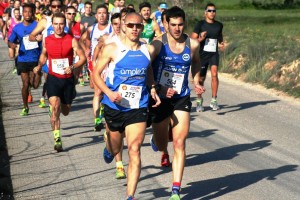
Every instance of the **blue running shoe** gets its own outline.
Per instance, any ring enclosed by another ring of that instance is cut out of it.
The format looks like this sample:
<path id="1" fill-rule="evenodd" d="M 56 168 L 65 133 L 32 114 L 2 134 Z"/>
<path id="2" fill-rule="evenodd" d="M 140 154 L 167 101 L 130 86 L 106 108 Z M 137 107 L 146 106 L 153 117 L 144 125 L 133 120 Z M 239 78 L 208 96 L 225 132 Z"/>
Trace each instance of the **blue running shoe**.
<path id="1" fill-rule="evenodd" d="M 131 195 L 127 197 L 127 200 L 137 200 L 132 196 Z"/>
<path id="2" fill-rule="evenodd" d="M 153 140 L 153 134 L 150 139 L 150 143 L 153 150 L 153 151 L 157 152 L 158 150 L 158 148 L 155 144 Z"/>
<path id="3" fill-rule="evenodd" d="M 107 164 L 111 163 L 113 161 L 114 157 L 115 156 L 111 155 L 110 151 L 109 153 L 108 150 L 107 151 L 106 146 L 103 151 L 103 155 L 104 159 Z"/>

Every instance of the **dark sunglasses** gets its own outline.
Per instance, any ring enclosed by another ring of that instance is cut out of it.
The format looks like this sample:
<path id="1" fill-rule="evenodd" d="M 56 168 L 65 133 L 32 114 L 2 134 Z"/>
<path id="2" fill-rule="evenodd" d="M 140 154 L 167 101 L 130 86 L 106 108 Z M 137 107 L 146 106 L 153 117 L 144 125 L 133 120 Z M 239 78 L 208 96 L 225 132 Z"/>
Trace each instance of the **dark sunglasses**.
<path id="1" fill-rule="evenodd" d="M 134 25 L 137 29 L 141 29 L 143 26 L 143 24 L 139 23 L 126 23 L 128 24 L 124 24 L 129 28 L 134 28 Z"/>
<path id="2" fill-rule="evenodd" d="M 57 8 L 61 8 L 63 6 L 59 5 L 51 5 L 51 8 L 54 8 L 52 9 Z"/>
<path id="3" fill-rule="evenodd" d="M 75 17 L 76 13 L 66 13 L 69 15 L 74 15 Z"/>
<path id="4" fill-rule="evenodd" d="M 217 10 L 212 10 L 209 9 L 205 11 L 207 12 L 211 12 L 215 13 L 216 11 Z"/>

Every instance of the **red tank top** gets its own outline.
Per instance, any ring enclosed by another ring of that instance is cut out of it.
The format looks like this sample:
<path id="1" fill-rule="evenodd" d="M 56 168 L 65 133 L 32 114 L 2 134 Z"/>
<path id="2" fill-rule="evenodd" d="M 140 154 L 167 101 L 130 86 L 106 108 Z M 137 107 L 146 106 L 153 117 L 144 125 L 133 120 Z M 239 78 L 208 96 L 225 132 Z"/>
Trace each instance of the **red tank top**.
<path id="1" fill-rule="evenodd" d="M 76 40 L 79 40 L 81 36 L 80 25 L 79 21 L 78 23 L 77 21 L 71 29 L 71 32 L 73 33 L 71 33 Z"/>
<path id="2" fill-rule="evenodd" d="M 65 34 L 62 38 L 56 38 L 53 34 L 45 38 L 45 48 L 47 49 L 48 57 L 49 74 L 50 74 L 58 78 L 69 78 L 73 76 L 73 73 L 69 74 L 64 74 L 64 72 L 63 68 L 72 65 L 73 61 L 73 54 L 72 41 L 73 37 L 69 34 Z"/>

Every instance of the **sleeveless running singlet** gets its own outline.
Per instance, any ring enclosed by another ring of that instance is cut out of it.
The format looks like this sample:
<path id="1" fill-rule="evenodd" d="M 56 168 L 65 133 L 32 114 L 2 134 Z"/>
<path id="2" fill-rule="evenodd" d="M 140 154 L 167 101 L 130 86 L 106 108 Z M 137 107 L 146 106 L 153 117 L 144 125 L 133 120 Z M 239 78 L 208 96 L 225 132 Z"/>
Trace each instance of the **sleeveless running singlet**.
<path id="1" fill-rule="evenodd" d="M 117 57 L 115 61 L 109 65 L 106 83 L 109 89 L 116 92 L 120 92 L 122 95 L 122 99 L 121 103 L 117 104 L 111 102 L 105 94 L 102 103 L 107 105 L 111 108 L 116 110 L 125 111 L 123 112 L 129 111 L 133 109 L 146 108 L 148 105 L 148 100 L 149 94 L 146 87 L 147 74 L 147 70 L 150 64 L 150 57 L 149 53 L 145 44 L 142 44 L 139 50 L 135 51 L 130 50 L 125 47 L 120 41 L 116 41 L 118 48 L 118 53 Z"/>
<path id="2" fill-rule="evenodd" d="M 80 40 L 81 37 L 80 24 L 79 22 L 75 22 L 74 26 L 71 28 L 71 35 L 73 35 L 73 36 L 76 40 Z"/>
<path id="3" fill-rule="evenodd" d="M 153 29 L 153 20 L 151 19 L 150 18 L 146 25 L 144 25 L 144 29 L 142 33 L 141 34 L 141 38 L 147 41 L 147 43 L 150 43 L 153 39 L 155 35 L 155 33 Z"/>
<path id="4" fill-rule="evenodd" d="M 95 47 L 97 46 L 99 39 L 99 37 L 104 35 L 107 34 L 111 33 L 112 31 L 113 30 L 111 25 L 109 23 L 103 30 L 99 30 L 98 25 L 98 23 L 94 24 L 92 29 L 90 37 L 91 41 L 91 56 L 93 57 Z"/>
<path id="5" fill-rule="evenodd" d="M 163 86 L 167 87 L 172 88 L 177 91 L 177 94 L 172 97 L 177 98 L 182 97 L 190 94 L 190 90 L 188 86 L 188 78 L 191 62 L 190 38 L 186 35 L 183 35 L 186 37 L 184 50 L 178 54 L 172 52 L 169 46 L 167 38 L 167 34 L 162 35 L 162 42 L 163 44 L 159 53 L 153 64 L 154 76 L 155 81 Z"/>
<path id="6" fill-rule="evenodd" d="M 69 66 L 72 65 L 73 61 L 73 53 L 72 42 L 73 36 L 66 34 L 61 38 L 56 38 L 53 34 L 45 38 L 45 46 L 47 50 L 48 55 L 49 69 L 49 74 L 50 74 L 58 78 L 69 78 L 73 76 L 73 73 L 69 74 L 65 74 L 64 72 L 64 68 Z"/>
<path id="7" fill-rule="evenodd" d="M 11 34 L 14 27 L 18 24 L 13 17 L 12 19 L 11 17 L 11 24 L 8 31 L 8 38 L 9 38 Z"/>

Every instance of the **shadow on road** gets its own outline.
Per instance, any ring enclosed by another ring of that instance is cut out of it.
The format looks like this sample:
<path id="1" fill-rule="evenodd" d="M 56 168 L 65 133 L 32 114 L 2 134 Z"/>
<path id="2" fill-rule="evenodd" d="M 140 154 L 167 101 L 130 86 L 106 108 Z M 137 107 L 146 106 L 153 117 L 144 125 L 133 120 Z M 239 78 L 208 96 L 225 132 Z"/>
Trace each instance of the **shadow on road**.
<path id="1" fill-rule="evenodd" d="M 271 140 L 261 140 L 263 141 L 258 141 L 253 143 L 241 144 L 220 148 L 215 150 L 215 151 L 203 154 L 193 154 L 187 155 L 186 162 L 186 167 L 198 165 L 210 162 L 224 160 L 229 160 L 239 155 L 240 152 L 247 151 L 255 151 L 266 147 L 270 145 L 271 145 Z"/>
<path id="2" fill-rule="evenodd" d="M 221 196 L 226 194 L 246 187 L 250 185 L 260 181 L 263 179 L 271 180 L 275 180 L 278 175 L 289 172 L 296 171 L 298 165 L 286 165 L 277 168 L 260 170 L 249 172 L 230 175 L 223 177 L 206 180 L 188 183 L 187 185 L 190 185 L 190 187 L 185 188 L 182 190 L 182 194 L 187 194 L 181 199 L 185 200 L 196 199 L 207 200 L 214 199 Z"/>
<path id="3" fill-rule="evenodd" d="M 8 154 L 6 142 L 4 128 L 3 124 L 2 111 L 2 102 L 0 97 L 0 199 L 14 200 L 13 194 L 13 190 L 11 178 L 10 173 L 10 169 L 9 156 Z"/>
<path id="4" fill-rule="evenodd" d="M 247 109 L 258 106 L 263 105 L 269 104 L 271 103 L 275 103 L 279 101 L 280 100 L 272 100 L 268 101 L 263 101 L 251 102 L 243 103 L 232 106 L 220 105 L 220 108 L 223 109 L 232 109 L 232 110 L 221 112 L 216 113 L 219 115 L 224 115 L 231 112 L 235 112 L 241 110 Z"/>

